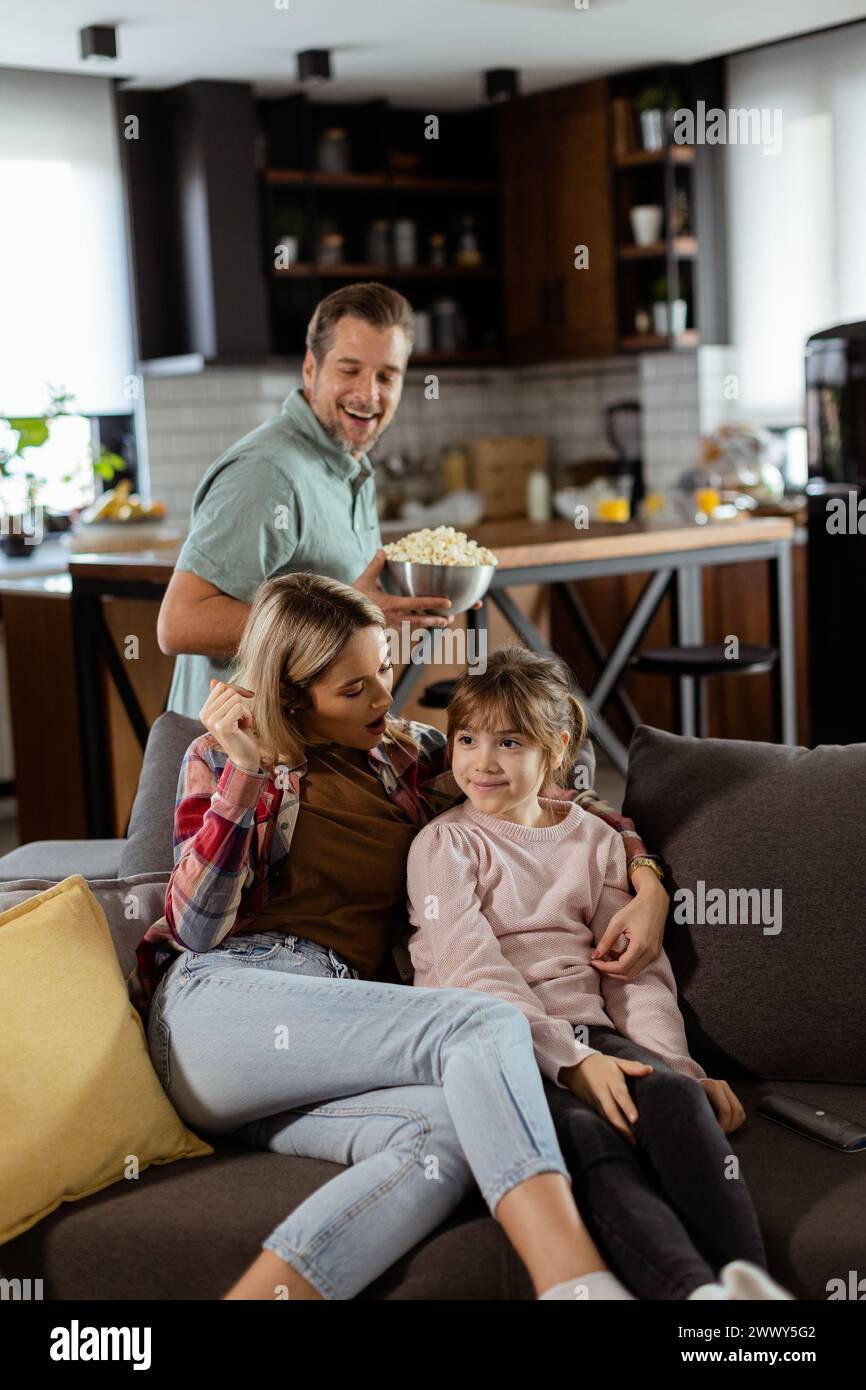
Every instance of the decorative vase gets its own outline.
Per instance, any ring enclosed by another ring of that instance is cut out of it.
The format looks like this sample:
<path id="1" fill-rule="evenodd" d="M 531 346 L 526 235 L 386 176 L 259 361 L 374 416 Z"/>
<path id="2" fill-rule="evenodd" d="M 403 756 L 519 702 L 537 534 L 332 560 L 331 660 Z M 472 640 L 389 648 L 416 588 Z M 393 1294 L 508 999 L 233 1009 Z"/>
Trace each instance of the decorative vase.
<path id="1" fill-rule="evenodd" d="M 25 558 L 31 556 L 41 541 L 41 535 L 37 538 L 25 528 L 26 517 L 0 515 L 0 549 L 8 558 Z"/>
<path id="2" fill-rule="evenodd" d="M 642 143 L 645 151 L 654 151 L 661 150 L 664 145 L 664 126 L 663 113 L 661 109 L 654 109 L 641 112 L 640 119 Z"/>
<path id="3" fill-rule="evenodd" d="M 638 246 L 646 247 L 660 241 L 663 222 L 663 208 L 659 205 L 636 205 L 630 209 L 629 214 L 634 240 Z"/>
<path id="4" fill-rule="evenodd" d="M 672 337 L 678 337 L 683 335 L 686 331 L 687 319 L 687 300 L 680 298 L 673 300 L 670 307 L 670 329 Z"/>

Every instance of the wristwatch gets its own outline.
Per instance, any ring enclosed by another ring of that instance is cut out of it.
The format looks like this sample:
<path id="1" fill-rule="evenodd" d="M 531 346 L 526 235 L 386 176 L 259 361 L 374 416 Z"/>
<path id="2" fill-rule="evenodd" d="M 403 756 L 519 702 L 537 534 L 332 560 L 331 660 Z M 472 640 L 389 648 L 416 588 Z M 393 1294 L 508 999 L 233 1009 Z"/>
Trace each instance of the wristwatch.
<path id="1" fill-rule="evenodd" d="M 639 855 L 631 859 L 627 865 L 627 876 L 631 884 L 633 872 L 636 868 L 644 866 L 650 868 L 663 883 L 664 871 L 660 862 L 656 857 L 645 855 Z"/>

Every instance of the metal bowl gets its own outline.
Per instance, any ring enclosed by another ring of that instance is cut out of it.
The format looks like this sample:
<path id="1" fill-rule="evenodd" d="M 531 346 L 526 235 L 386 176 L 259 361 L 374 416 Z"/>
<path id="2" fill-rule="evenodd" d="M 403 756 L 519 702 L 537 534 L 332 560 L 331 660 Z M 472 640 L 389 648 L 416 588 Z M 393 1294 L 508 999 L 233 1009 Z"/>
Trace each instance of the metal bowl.
<path id="1" fill-rule="evenodd" d="M 466 566 L 426 564 L 388 559 L 382 575 L 392 581 L 387 587 L 392 593 L 407 596 L 433 596 L 450 598 L 452 606 L 447 610 L 429 610 L 439 616 L 465 612 L 486 594 L 496 570 L 496 565 Z"/>

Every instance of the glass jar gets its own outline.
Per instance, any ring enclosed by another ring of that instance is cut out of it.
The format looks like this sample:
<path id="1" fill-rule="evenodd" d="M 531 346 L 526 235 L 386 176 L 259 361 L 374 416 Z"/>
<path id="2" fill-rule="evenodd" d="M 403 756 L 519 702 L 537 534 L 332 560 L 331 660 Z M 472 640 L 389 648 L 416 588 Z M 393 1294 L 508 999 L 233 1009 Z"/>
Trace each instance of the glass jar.
<path id="1" fill-rule="evenodd" d="M 455 300 L 448 298 L 443 298 L 435 301 L 431 306 L 433 320 L 435 349 L 440 352 L 453 353 L 458 350 L 460 337 L 459 308 Z"/>
<path id="2" fill-rule="evenodd" d="M 318 167 L 320 172 L 338 175 L 349 171 L 349 144 L 346 130 L 341 128 L 327 128 L 321 132 L 318 144 Z"/>
<path id="3" fill-rule="evenodd" d="M 436 232 L 431 234 L 429 238 L 429 264 L 435 268 L 445 268 L 446 264 L 446 239 L 444 234 L 440 232 Z"/>
<path id="4" fill-rule="evenodd" d="M 344 236 L 340 233 L 331 232 L 323 235 L 319 238 L 318 255 L 318 265 L 330 267 L 341 265 L 344 259 Z"/>
<path id="5" fill-rule="evenodd" d="M 394 256 L 395 264 L 399 266 L 414 266 L 417 262 L 417 237 L 416 226 L 413 220 L 404 218 L 395 220 L 394 225 Z"/>
<path id="6" fill-rule="evenodd" d="M 475 219 L 468 215 L 462 218 L 462 228 L 459 236 L 456 253 L 456 264 L 463 268 L 472 268 L 480 266 L 483 260 L 479 246 L 475 229 Z"/>
<path id="7" fill-rule="evenodd" d="M 390 223 L 385 219 L 375 219 L 369 226 L 367 240 L 367 261 L 372 265 L 387 265 L 390 261 Z"/>

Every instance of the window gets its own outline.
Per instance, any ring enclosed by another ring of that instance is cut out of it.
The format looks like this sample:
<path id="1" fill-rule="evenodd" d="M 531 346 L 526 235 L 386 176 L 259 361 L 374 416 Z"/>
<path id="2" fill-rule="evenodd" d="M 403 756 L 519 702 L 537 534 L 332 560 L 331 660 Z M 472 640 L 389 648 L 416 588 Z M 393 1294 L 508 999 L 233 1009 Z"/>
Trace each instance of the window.
<path id="1" fill-rule="evenodd" d="M 740 415 L 768 426 L 804 422 L 804 347 L 810 334 L 831 325 L 866 318 L 866 166 L 862 133 L 866 127 L 866 26 L 862 24 L 733 57 L 728 62 L 728 108 L 782 110 L 781 152 L 765 154 L 760 145 L 729 145 L 726 150 L 727 202 L 732 341 L 737 351 Z"/>
<path id="2" fill-rule="evenodd" d="M 121 178 L 113 109 L 112 85 L 110 79 L 0 68 L 0 300 L 3 328 L 0 334 L 0 412 L 15 416 L 38 415 L 48 407 L 49 383 L 71 392 L 85 415 L 130 410 L 129 379 L 134 369 Z"/>

